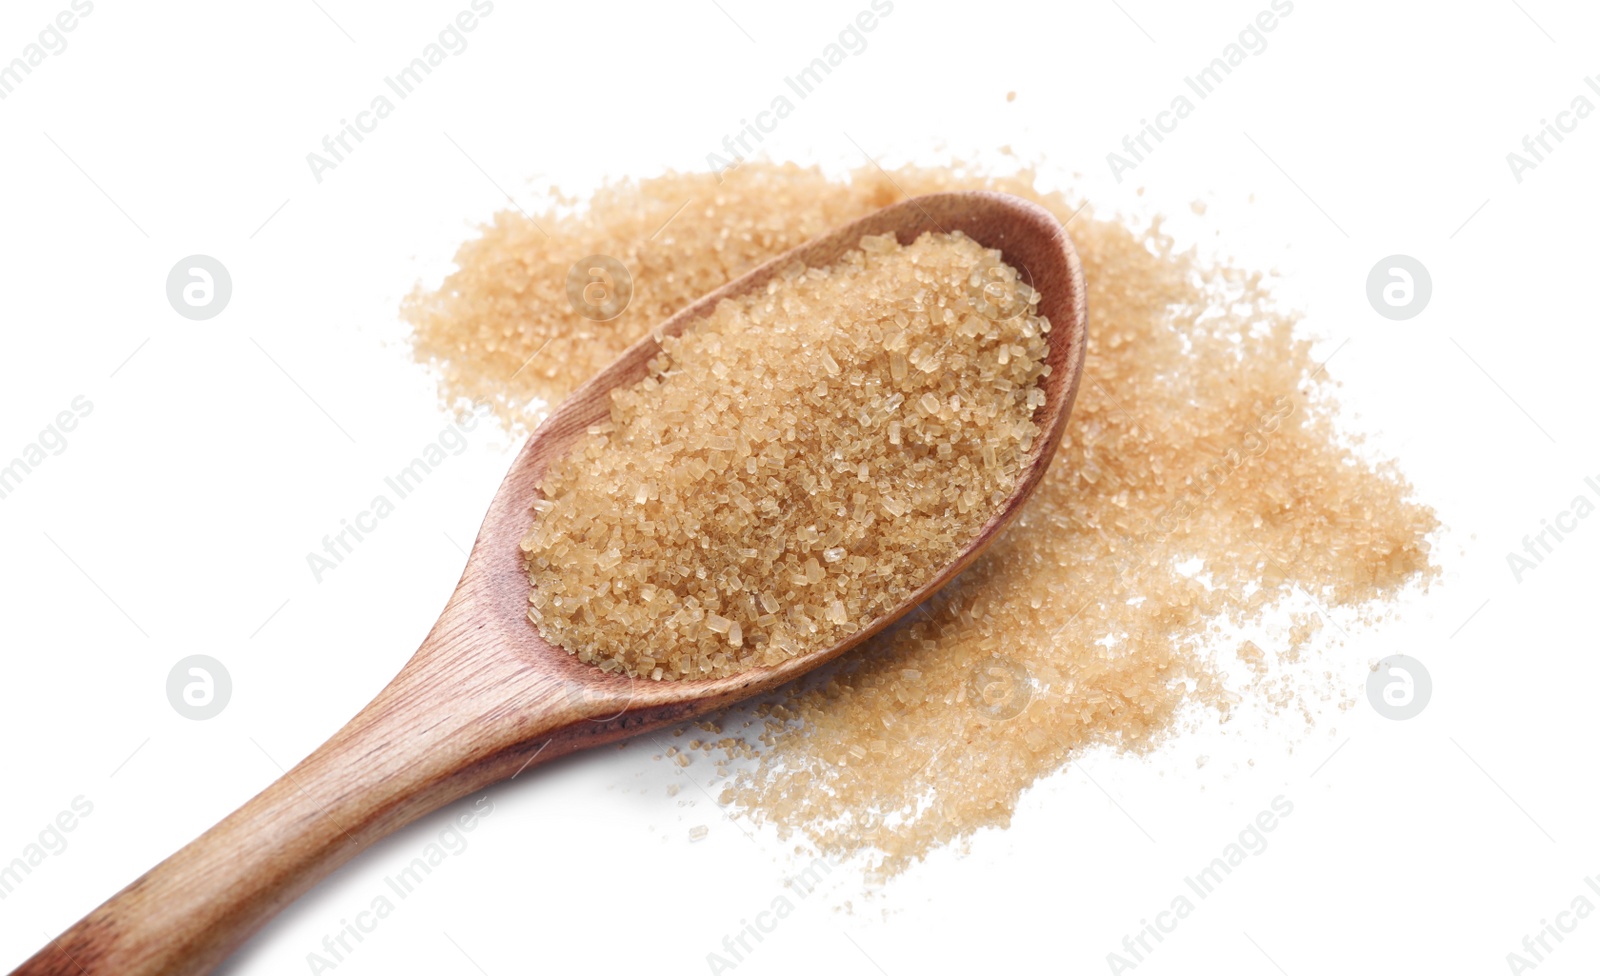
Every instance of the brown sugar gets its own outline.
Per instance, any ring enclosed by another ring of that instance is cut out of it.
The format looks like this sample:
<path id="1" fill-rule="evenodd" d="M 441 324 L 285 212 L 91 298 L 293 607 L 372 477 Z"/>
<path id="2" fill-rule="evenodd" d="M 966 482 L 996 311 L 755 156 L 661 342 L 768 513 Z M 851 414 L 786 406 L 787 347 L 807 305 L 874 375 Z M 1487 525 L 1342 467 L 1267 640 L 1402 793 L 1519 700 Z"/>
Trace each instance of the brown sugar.
<path id="1" fill-rule="evenodd" d="M 665 338 L 645 380 L 612 393 L 611 413 L 545 473 L 534 521 L 522 542 L 532 581 L 529 616 L 546 638 L 601 668 L 657 680 L 722 676 L 830 647 L 892 609 L 954 559 L 1016 486 L 1038 430 L 1030 416 L 1042 403 L 1049 323 L 1035 309 L 1039 297 L 999 255 L 958 234 L 926 234 L 904 248 L 892 235 L 866 237 L 832 268 L 791 267 L 758 294 L 726 299 L 682 336 Z"/>
<path id="2" fill-rule="evenodd" d="M 1392 464 L 1375 462 L 1353 445 L 1338 417 L 1333 383 L 1260 271 L 1207 263 L 1179 250 L 1161 227 L 1100 218 L 1059 192 L 1039 189 L 1031 172 L 996 176 L 961 168 L 860 169 L 839 180 L 808 168 L 750 162 L 722 175 L 674 174 L 602 188 L 584 207 L 535 214 L 501 213 L 457 254 L 458 269 L 436 291 L 417 291 L 406 304 L 419 360 L 434 365 L 447 399 L 490 402 L 512 428 L 529 423 L 540 400 L 557 400 L 668 314 L 769 257 L 909 194 L 970 189 L 1010 192 L 1042 204 L 1066 224 L 1083 261 L 1091 319 L 1081 390 L 1054 464 L 1015 524 L 971 567 L 918 611 L 835 664 L 751 708 L 703 725 L 729 776 L 720 794 L 730 813 L 893 875 L 931 850 L 1009 821 L 1024 790 L 1095 747 L 1147 752 L 1199 714 L 1229 716 L 1244 704 L 1286 710 L 1284 669 L 1323 672 L 1316 628 L 1296 622 L 1285 644 L 1255 636 L 1268 681 L 1232 630 L 1265 631 L 1312 600 L 1331 614 L 1378 608 L 1434 575 L 1429 538 L 1439 523 Z M 633 304 L 612 321 L 597 324 L 568 310 L 562 281 L 574 260 L 609 253 L 633 273 Z"/>

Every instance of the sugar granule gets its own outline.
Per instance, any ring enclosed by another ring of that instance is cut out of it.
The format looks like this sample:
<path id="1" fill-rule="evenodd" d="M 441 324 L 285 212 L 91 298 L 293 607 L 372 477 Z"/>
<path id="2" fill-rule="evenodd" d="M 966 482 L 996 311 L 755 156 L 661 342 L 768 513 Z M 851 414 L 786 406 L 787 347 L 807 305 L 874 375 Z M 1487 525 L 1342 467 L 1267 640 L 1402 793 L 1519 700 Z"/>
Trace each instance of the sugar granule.
<path id="1" fill-rule="evenodd" d="M 510 427 L 526 425 L 529 405 L 560 398 L 672 311 L 776 254 L 909 194 L 956 190 L 1004 191 L 1036 201 L 1065 222 L 1084 263 L 1091 319 L 1083 381 L 1056 463 L 1017 521 L 982 558 L 915 615 L 809 680 L 788 687 L 755 708 L 755 734 L 730 732 L 705 744 L 741 767 L 722 794 L 733 811 L 892 875 L 935 847 L 1008 822 L 1023 790 L 1096 745 L 1142 753 L 1160 743 L 1198 706 L 1226 715 L 1266 694 L 1265 708 L 1304 707 L 1283 683 L 1231 679 L 1230 670 L 1255 676 L 1220 632 L 1281 616 L 1298 588 L 1332 611 L 1379 606 L 1435 574 L 1427 538 L 1439 523 L 1392 464 L 1374 465 L 1350 446 L 1336 423 L 1331 383 L 1258 271 L 1205 264 L 1178 250 L 1161 229 L 1096 218 L 1058 192 L 1037 189 L 1032 172 L 997 177 L 961 168 L 860 169 L 841 180 L 798 166 L 749 162 L 722 175 L 675 174 L 605 187 L 581 210 L 535 214 L 547 237 L 519 212 L 501 213 L 457 254 L 458 269 L 435 291 L 418 290 L 406 304 L 419 360 L 435 366 L 446 399 L 490 402 Z M 634 303 L 616 320 L 597 324 L 568 311 L 562 282 L 571 262 L 599 252 L 626 262 L 634 277 Z M 972 698 L 973 676 L 996 664 L 1027 677 L 1021 707 L 997 709 Z M 1306 667 L 1311 628 L 1297 624 L 1287 647 L 1266 647 L 1269 668 Z"/>
<path id="2" fill-rule="evenodd" d="M 591 427 L 544 475 L 534 520 L 522 543 L 532 582 L 528 615 L 543 635 L 587 663 L 646 679 L 713 678 L 831 647 L 894 608 L 954 559 L 1013 491 L 1039 430 L 1030 418 L 1041 402 L 1049 322 L 1035 313 L 1039 296 L 993 251 L 960 234 L 927 233 L 903 248 L 893 235 L 869 236 L 828 269 L 792 266 L 757 293 L 724 300 L 679 337 L 665 336 L 644 380 L 612 392 L 609 420 Z"/>

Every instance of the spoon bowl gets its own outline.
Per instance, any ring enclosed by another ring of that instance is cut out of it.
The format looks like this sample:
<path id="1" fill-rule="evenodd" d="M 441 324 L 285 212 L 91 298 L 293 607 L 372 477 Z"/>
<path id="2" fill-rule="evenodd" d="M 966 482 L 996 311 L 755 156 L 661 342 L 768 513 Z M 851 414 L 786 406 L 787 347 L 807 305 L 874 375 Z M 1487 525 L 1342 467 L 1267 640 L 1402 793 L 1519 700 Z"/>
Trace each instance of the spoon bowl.
<path id="1" fill-rule="evenodd" d="M 489 508 L 457 588 L 416 654 L 361 712 L 308 757 L 216 826 L 123 889 L 25 962 L 12 976 L 193 976 L 210 971 L 276 913 L 372 842 L 447 804 L 558 756 L 687 720 L 775 687 L 840 656 L 902 617 L 967 567 L 1020 511 L 1056 452 L 1082 372 L 1087 316 L 1082 268 L 1061 224 L 1048 211 L 1015 197 L 987 192 L 954 192 L 912 198 L 880 210 L 777 257 L 678 311 L 563 401 L 528 439 Z M 761 289 L 791 263 L 831 266 L 865 236 L 893 232 L 904 245 L 926 231 L 963 233 L 1001 254 L 1041 296 L 1038 311 L 1051 322 L 1044 404 L 1033 413 L 1039 429 L 1014 490 L 951 562 L 896 607 L 832 646 L 770 666 L 705 680 L 651 681 L 600 670 L 544 639 L 527 617 L 529 580 L 520 546 L 544 472 L 593 424 L 609 416 L 611 391 L 643 380 L 662 336 L 677 335 L 710 313 L 719 300 Z"/>

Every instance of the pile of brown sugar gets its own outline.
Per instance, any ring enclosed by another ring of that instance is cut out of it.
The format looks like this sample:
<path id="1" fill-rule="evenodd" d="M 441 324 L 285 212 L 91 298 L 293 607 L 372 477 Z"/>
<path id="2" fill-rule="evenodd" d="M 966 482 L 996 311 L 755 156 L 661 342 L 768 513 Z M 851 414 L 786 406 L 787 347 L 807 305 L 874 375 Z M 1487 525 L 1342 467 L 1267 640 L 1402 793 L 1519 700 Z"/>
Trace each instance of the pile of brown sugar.
<path id="1" fill-rule="evenodd" d="M 418 359 L 437 368 L 446 398 L 490 402 L 511 427 L 527 424 L 529 403 L 558 399 L 672 311 L 777 253 L 910 194 L 974 188 L 1012 193 L 1040 203 L 1066 224 L 1083 260 L 1091 319 L 1084 375 L 1066 435 L 1046 478 L 1012 527 L 970 569 L 912 616 L 811 679 L 760 705 L 755 727 L 696 736 L 717 755 L 714 774 L 697 762 L 687 773 L 728 778 L 721 795 L 730 810 L 882 872 L 895 874 L 933 848 L 1008 822 L 1022 792 L 1094 746 L 1141 752 L 1162 742 L 1199 709 L 1226 715 L 1259 695 L 1270 708 L 1295 708 L 1293 673 L 1312 657 L 1300 636 L 1274 645 L 1259 637 L 1244 653 L 1230 633 L 1284 615 L 1305 595 L 1333 613 L 1379 607 L 1433 576 L 1428 537 L 1439 525 L 1392 464 L 1376 464 L 1354 450 L 1336 420 L 1332 383 L 1258 271 L 1204 263 L 1178 250 L 1161 229 L 1097 218 L 1059 193 L 1037 189 L 1031 172 L 996 177 L 962 168 L 861 169 L 839 180 L 807 168 L 748 163 L 724 175 L 676 174 L 604 188 L 583 211 L 537 214 L 501 213 L 457 254 L 458 269 L 436 291 L 415 293 L 406 306 Z M 573 261 L 600 252 L 622 260 L 634 275 L 634 303 L 616 320 L 596 324 L 569 311 L 562 282 Z"/>
<path id="2" fill-rule="evenodd" d="M 1030 417 L 1044 402 L 1048 321 L 1035 313 L 1039 295 L 993 252 L 959 234 L 928 233 L 903 248 L 893 235 L 868 236 L 830 268 L 791 266 L 759 293 L 724 300 L 680 337 L 666 336 L 643 381 L 613 392 L 609 419 L 592 427 L 544 476 L 534 522 L 522 542 L 533 585 L 528 615 L 544 636 L 590 664 L 653 680 L 723 676 L 830 647 L 895 607 L 950 562 L 1013 491 L 1039 430 Z"/>

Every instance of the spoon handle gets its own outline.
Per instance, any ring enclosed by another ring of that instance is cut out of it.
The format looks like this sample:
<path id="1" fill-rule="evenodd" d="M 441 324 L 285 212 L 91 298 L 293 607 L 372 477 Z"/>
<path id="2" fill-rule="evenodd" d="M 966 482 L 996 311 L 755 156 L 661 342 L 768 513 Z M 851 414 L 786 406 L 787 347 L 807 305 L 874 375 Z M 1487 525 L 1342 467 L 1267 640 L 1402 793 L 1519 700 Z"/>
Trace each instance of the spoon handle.
<path id="1" fill-rule="evenodd" d="M 534 681 L 525 688 L 521 715 L 471 714 L 476 695 L 491 679 L 465 655 L 419 654 L 393 682 L 326 743 L 229 816 L 106 901 L 16 969 L 12 976 L 198 976 L 211 970 L 284 907 L 371 843 L 424 815 L 533 764 L 570 750 L 558 729 L 574 717 L 559 686 Z M 453 687 L 455 694 L 441 696 L 437 689 Z"/>

